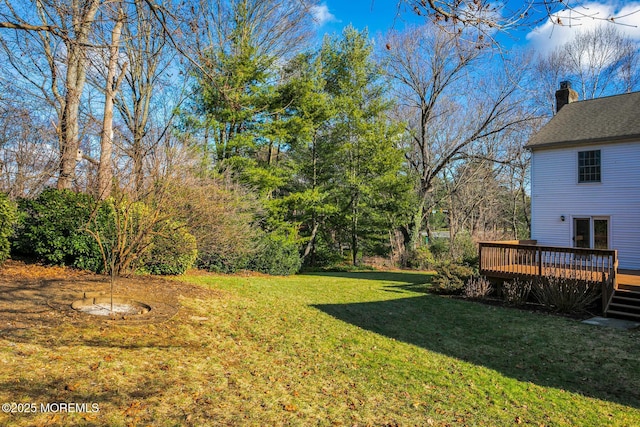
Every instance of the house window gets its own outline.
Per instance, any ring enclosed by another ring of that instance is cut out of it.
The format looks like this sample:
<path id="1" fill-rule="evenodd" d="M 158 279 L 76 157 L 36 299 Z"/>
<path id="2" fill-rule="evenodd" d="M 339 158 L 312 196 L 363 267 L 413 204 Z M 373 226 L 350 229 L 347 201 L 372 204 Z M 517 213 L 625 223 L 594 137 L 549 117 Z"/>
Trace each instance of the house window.
<path id="1" fill-rule="evenodd" d="M 592 151 L 586 151 L 578 152 L 578 183 L 601 182 L 601 150 L 594 150 Z"/>

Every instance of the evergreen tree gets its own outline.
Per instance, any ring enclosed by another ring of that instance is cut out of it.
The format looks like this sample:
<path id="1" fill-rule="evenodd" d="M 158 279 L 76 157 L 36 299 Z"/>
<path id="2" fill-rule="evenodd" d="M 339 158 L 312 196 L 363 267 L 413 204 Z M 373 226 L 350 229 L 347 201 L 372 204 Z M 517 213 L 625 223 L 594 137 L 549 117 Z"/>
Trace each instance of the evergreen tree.
<path id="1" fill-rule="evenodd" d="M 353 265 L 357 264 L 362 242 L 378 229 L 380 224 L 376 224 L 376 218 L 380 218 L 380 197 L 382 189 L 400 188 L 405 176 L 402 172 L 403 153 L 396 148 L 396 140 L 401 131 L 398 125 L 390 122 L 386 115 L 392 105 L 386 94 L 386 88 L 383 83 L 381 70 L 372 57 L 372 46 L 366 31 L 361 33 L 351 27 L 347 27 L 340 38 L 326 38 L 321 53 L 326 91 L 332 98 L 337 112 L 327 136 L 331 149 L 329 154 L 332 167 L 330 192 L 338 211 L 333 218 L 342 238 L 349 244 Z"/>

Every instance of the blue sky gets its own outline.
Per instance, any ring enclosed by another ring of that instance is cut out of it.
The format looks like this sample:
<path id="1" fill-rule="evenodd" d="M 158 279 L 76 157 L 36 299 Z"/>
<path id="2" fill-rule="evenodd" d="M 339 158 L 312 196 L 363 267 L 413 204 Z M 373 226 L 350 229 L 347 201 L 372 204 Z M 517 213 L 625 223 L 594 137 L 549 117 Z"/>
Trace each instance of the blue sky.
<path id="1" fill-rule="evenodd" d="M 368 28 L 371 35 L 376 35 L 376 33 L 384 33 L 391 28 L 401 30 L 410 22 L 419 23 L 420 19 L 411 13 L 406 12 L 398 16 L 397 0 L 326 0 L 321 3 L 321 7 L 326 7 L 325 23 L 322 26 L 322 32 L 334 33 L 338 33 L 346 26 L 350 24 L 359 29 Z"/>
<path id="2" fill-rule="evenodd" d="M 577 32 L 605 23 L 602 19 L 594 19 L 591 17 L 606 18 L 612 16 L 620 16 L 618 29 L 640 43 L 640 0 L 630 0 L 584 1 L 580 0 L 573 3 L 580 3 L 580 7 L 573 11 L 562 12 L 560 16 L 564 25 L 560 26 L 545 22 L 534 28 L 529 28 L 499 36 L 504 48 L 514 47 L 531 48 L 544 53 L 551 51 L 557 46 L 571 39 Z M 350 24 L 360 29 L 368 28 L 371 36 L 376 37 L 385 33 L 391 28 L 402 30 L 408 25 L 421 23 L 421 18 L 405 8 L 398 11 L 398 0 L 322 0 L 317 10 L 318 28 L 319 34 L 332 33 L 340 33 L 344 27 Z M 521 5 L 521 0 L 504 0 L 512 10 Z M 580 20 L 575 18 L 581 15 Z"/>

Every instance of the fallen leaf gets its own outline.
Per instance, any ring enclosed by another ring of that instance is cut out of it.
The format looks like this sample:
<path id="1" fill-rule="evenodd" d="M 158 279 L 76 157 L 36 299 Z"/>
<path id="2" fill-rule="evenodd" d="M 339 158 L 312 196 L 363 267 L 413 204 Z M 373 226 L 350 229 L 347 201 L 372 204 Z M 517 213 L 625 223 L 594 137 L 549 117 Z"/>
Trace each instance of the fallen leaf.
<path id="1" fill-rule="evenodd" d="M 79 384 L 80 383 L 72 383 L 74 384 L 69 384 L 65 385 L 65 390 L 70 391 L 74 391 L 78 388 Z"/>
<path id="2" fill-rule="evenodd" d="M 134 401 L 123 413 L 123 415 L 129 416 L 133 416 L 138 412 L 140 411 L 140 402 Z"/>

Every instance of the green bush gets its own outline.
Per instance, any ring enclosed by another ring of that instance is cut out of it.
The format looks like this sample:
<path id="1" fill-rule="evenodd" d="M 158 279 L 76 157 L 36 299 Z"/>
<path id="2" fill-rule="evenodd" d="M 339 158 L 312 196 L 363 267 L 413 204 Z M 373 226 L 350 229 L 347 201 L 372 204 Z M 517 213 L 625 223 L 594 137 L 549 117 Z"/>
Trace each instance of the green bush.
<path id="1" fill-rule="evenodd" d="M 433 255 L 436 260 L 441 260 L 449 255 L 449 239 L 441 238 L 433 238 L 429 246 L 429 250 Z"/>
<path id="2" fill-rule="evenodd" d="M 151 249 L 144 254 L 142 262 L 142 270 L 151 274 L 166 275 L 176 275 L 183 274 L 188 269 L 192 267 L 197 257 L 197 251 L 196 238 L 190 234 L 184 225 L 174 221 L 167 221 L 159 232 L 153 236 Z"/>
<path id="3" fill-rule="evenodd" d="M 304 260 L 305 267 L 313 269 L 332 268 L 344 262 L 343 258 L 337 250 L 329 244 L 328 245 L 327 241 L 319 234 L 316 240 L 315 248 L 315 252 L 310 253 Z"/>
<path id="4" fill-rule="evenodd" d="M 249 270 L 274 275 L 289 275 L 297 273 L 300 269 L 302 264 L 297 242 L 286 234 L 279 232 L 264 234 L 257 245 L 257 249 L 251 254 L 222 253 L 212 252 L 200 252 L 197 261 L 197 266 L 213 272 L 224 273 L 233 273 L 243 270 Z"/>
<path id="5" fill-rule="evenodd" d="M 0 192 L 0 264 L 4 263 L 9 256 L 11 246 L 9 238 L 11 237 L 14 231 L 14 225 L 16 222 L 18 217 L 16 204 L 11 201 L 6 194 Z"/>
<path id="6" fill-rule="evenodd" d="M 196 262 L 196 267 L 216 273 L 230 274 L 247 269 L 249 260 L 248 255 L 242 255 L 235 253 L 221 253 L 209 251 L 203 251 L 199 250 Z"/>
<path id="7" fill-rule="evenodd" d="M 432 281 L 434 291 L 440 293 L 455 294 L 461 293 L 466 283 L 474 274 L 474 270 L 469 266 L 451 263 L 443 263 L 435 267 L 437 274 Z"/>
<path id="8" fill-rule="evenodd" d="M 410 252 L 407 259 L 407 266 L 412 269 L 427 270 L 432 268 L 435 264 L 435 258 L 428 246 L 421 246 L 416 249 Z"/>
<path id="9" fill-rule="evenodd" d="M 65 190 L 47 189 L 35 199 L 29 200 L 24 199 L 19 202 L 20 218 L 13 247 L 14 251 L 23 255 L 34 257 L 48 264 L 71 266 L 96 272 L 104 271 L 104 266 L 99 246 L 95 240 L 86 230 L 88 224 L 98 202 L 90 195 Z"/>
<path id="10" fill-rule="evenodd" d="M 294 238 L 289 234 L 274 232 L 265 235 L 262 240 L 261 244 L 261 248 L 253 257 L 249 263 L 248 268 L 251 270 L 273 275 L 291 275 L 297 273 L 300 269 L 302 263 L 298 248 L 298 245 Z"/>
<path id="11" fill-rule="evenodd" d="M 464 264 L 474 266 L 478 264 L 478 248 L 470 234 L 466 232 L 462 232 L 457 234 L 452 245 L 454 254 L 454 257 Z"/>

